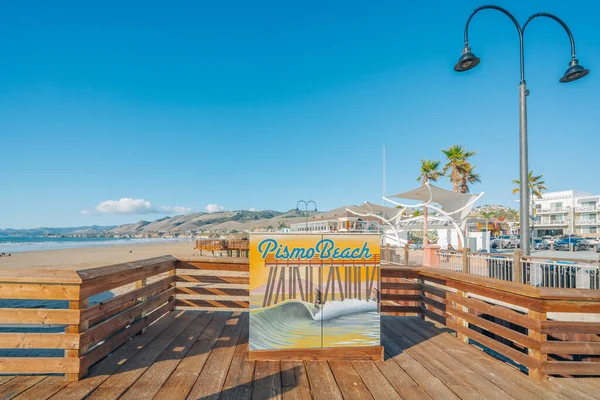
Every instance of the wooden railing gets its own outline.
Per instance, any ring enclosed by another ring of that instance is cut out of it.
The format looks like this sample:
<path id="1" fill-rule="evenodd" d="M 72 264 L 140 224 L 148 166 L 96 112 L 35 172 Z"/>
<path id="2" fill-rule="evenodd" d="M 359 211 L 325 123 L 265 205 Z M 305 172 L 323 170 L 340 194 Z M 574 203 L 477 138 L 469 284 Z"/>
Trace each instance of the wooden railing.
<path id="1" fill-rule="evenodd" d="M 5 354 L 16 355 L 0 357 L 0 374 L 65 374 L 67 380 L 76 380 L 85 375 L 90 367 L 169 311 L 173 310 L 175 303 L 174 273 L 177 260 L 172 255 L 139 261 L 79 271 L 21 270 L 0 270 L 0 322 L 2 329 L 0 336 L 0 347 Z M 119 294 L 113 297 L 108 291 L 119 289 Z M 30 349 L 56 349 L 52 350 L 34 350 Z"/>
<path id="2" fill-rule="evenodd" d="M 228 257 L 239 257 L 248 258 L 249 254 L 249 240 L 245 239 L 198 239 L 196 242 L 196 249 L 203 251 L 211 251 L 213 256 L 215 251 L 219 251 L 220 252 L 225 251 Z"/>
<path id="3" fill-rule="evenodd" d="M 493 355 L 504 357 L 536 379 L 543 379 L 550 375 L 600 375 L 600 291 L 573 289 L 539 288 L 528 285 L 432 268 L 416 267 L 382 267 L 382 311 L 399 315 L 416 313 L 424 317 L 445 325 L 455 331 L 459 339 L 477 345 Z"/>
<path id="4" fill-rule="evenodd" d="M 176 276 L 176 310 L 210 310 L 219 309 L 225 311 L 239 311 L 249 308 L 249 263 L 247 259 L 214 258 L 214 259 L 194 259 L 186 261 L 180 260 L 177 265 Z"/>

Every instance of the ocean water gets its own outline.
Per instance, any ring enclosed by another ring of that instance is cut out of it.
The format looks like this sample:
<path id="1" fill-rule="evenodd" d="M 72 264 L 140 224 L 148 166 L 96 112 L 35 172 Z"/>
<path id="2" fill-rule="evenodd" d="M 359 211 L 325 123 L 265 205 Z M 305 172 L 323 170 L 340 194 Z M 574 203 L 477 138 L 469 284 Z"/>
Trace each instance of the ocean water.
<path id="1" fill-rule="evenodd" d="M 377 311 L 377 302 L 354 299 L 347 299 L 343 301 L 328 301 L 322 309 L 315 308 L 313 304 L 297 300 L 288 300 L 267 308 L 256 309 L 250 311 L 250 350 L 267 349 L 309 348 L 351 346 L 371 346 L 380 344 L 380 317 Z"/>
<path id="2" fill-rule="evenodd" d="M 127 238 L 83 238 L 49 237 L 0 237 L 0 253 L 13 253 L 29 251 L 37 251 L 76 248 L 99 247 L 153 243 L 191 241 L 191 238 L 153 238 L 149 239 Z"/>

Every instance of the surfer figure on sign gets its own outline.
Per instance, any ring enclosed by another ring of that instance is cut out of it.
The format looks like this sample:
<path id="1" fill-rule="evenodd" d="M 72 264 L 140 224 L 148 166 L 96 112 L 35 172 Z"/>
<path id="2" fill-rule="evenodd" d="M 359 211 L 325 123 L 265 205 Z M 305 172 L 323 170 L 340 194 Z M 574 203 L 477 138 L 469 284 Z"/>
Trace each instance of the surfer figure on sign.
<path id="1" fill-rule="evenodd" d="M 317 308 L 321 308 L 322 306 L 321 292 L 317 289 L 316 291 L 315 289 L 315 302 L 314 307 Z"/>
<path id="2" fill-rule="evenodd" d="M 371 293 L 368 300 L 370 301 L 377 302 L 379 301 L 379 292 L 376 288 L 372 288 Z"/>

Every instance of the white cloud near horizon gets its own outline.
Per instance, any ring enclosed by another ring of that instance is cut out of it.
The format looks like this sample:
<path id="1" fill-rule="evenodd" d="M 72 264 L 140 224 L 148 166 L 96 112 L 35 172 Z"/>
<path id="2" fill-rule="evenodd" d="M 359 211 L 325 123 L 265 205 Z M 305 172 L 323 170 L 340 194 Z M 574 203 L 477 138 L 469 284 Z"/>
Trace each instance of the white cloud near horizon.
<path id="1" fill-rule="evenodd" d="M 252 212 L 257 210 L 255 209 L 257 208 L 249 208 L 248 211 L 252 211 Z"/>
<path id="2" fill-rule="evenodd" d="M 97 214 L 109 214 L 132 215 L 155 214 L 188 214 L 192 212 L 191 208 L 178 206 L 170 206 L 154 207 L 149 201 L 142 199 L 122 198 L 118 200 L 107 200 L 102 202 L 92 210 L 83 210 L 80 212 L 84 215 Z"/>
<path id="3" fill-rule="evenodd" d="M 209 213 L 220 212 L 225 210 L 225 207 L 221 205 L 215 204 L 208 204 L 205 208 L 205 210 Z"/>

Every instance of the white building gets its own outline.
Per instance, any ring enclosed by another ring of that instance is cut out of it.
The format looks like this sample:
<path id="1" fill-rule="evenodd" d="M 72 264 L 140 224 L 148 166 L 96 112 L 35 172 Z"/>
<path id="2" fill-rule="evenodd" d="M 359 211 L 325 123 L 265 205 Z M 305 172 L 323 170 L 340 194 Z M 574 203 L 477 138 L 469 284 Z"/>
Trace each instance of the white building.
<path id="1" fill-rule="evenodd" d="M 331 233 L 336 232 L 372 232 L 376 233 L 381 232 L 380 226 L 378 222 L 375 218 L 367 217 L 345 216 L 340 216 L 325 220 L 326 219 L 313 219 L 306 222 L 291 224 L 290 229 L 291 232 L 306 232 L 323 233 L 327 232 Z"/>
<path id="2" fill-rule="evenodd" d="M 579 234 L 583 236 L 592 236 L 600 234 L 600 195 L 592 195 L 588 193 L 571 190 L 567 191 L 551 192 L 544 193 L 541 199 L 534 199 L 534 213 L 535 217 L 533 233 L 534 237 L 550 235 Z"/>

